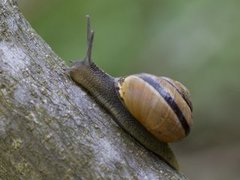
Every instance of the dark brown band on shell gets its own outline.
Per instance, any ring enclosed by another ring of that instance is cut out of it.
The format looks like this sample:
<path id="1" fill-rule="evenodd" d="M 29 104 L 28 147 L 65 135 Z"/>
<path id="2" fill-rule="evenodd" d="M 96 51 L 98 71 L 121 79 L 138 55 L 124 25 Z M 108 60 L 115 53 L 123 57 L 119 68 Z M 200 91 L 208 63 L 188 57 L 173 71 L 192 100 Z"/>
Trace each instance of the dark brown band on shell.
<path id="1" fill-rule="evenodd" d="M 188 99 L 184 93 L 182 93 L 171 81 L 170 82 L 168 78 L 163 77 L 161 78 L 168 82 L 171 86 L 175 88 L 179 94 L 180 94 L 187 104 L 191 111 L 192 113 L 193 109 L 192 104 L 190 100 Z"/>
<path id="2" fill-rule="evenodd" d="M 188 123 L 182 112 L 174 100 L 168 92 L 164 90 L 164 88 L 154 79 L 150 76 L 143 74 L 141 74 L 137 76 L 146 82 L 154 88 L 163 98 L 171 108 L 174 112 L 178 118 L 184 130 L 186 135 L 189 134 L 190 130 L 189 124 Z"/>

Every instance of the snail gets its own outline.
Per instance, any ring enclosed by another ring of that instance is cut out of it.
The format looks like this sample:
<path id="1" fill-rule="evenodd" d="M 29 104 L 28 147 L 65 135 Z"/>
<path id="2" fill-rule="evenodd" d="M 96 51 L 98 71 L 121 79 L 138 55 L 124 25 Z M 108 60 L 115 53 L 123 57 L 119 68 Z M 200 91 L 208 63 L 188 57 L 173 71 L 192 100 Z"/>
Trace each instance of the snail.
<path id="1" fill-rule="evenodd" d="M 167 143 L 176 141 L 188 135 L 192 121 L 192 104 L 191 104 L 189 92 L 186 87 L 179 82 L 166 77 L 159 77 L 149 74 L 143 73 L 122 77 L 115 78 L 106 73 L 102 70 L 93 62 L 91 57 L 94 34 L 90 27 L 90 17 L 87 15 L 87 50 L 85 58 L 81 61 L 74 62 L 69 71 L 70 77 L 79 85 L 84 88 L 100 103 L 112 114 L 117 124 L 121 127 L 143 146 L 151 151 L 168 164 L 175 169 L 178 169 L 178 164 L 174 154 Z"/>

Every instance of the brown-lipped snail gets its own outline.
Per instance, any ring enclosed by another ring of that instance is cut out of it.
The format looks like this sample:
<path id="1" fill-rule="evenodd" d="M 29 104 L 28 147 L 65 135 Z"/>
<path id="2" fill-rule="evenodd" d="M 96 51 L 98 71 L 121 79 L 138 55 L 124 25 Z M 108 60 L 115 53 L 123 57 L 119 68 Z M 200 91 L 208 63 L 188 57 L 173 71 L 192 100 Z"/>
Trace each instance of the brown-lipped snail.
<path id="1" fill-rule="evenodd" d="M 81 61 L 77 61 L 70 67 L 69 72 L 72 79 L 78 84 L 85 89 L 100 103 L 112 114 L 116 123 L 141 144 L 167 163 L 173 168 L 178 169 L 178 164 L 174 154 L 167 143 L 176 141 L 184 137 L 189 133 L 192 122 L 192 105 L 190 99 L 190 94 L 186 87 L 179 82 L 166 77 L 159 77 L 149 74 L 144 73 L 115 78 L 109 75 L 96 66 L 91 57 L 94 33 L 90 27 L 90 17 L 87 15 L 87 50 L 86 57 Z"/>

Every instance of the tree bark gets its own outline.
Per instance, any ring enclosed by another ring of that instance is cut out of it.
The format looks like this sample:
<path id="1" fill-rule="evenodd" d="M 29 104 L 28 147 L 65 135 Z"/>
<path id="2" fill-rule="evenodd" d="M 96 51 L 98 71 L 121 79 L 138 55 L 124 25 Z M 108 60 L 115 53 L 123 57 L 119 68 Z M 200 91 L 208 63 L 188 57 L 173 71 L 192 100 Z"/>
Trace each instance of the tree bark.
<path id="1" fill-rule="evenodd" d="M 63 70 L 67 67 L 64 63 L 39 36 L 32 28 L 19 11 L 16 0 L 0 0 L 0 179 L 116 179 L 185 179 L 185 177 L 178 172 L 174 170 L 154 155 L 139 144 L 117 125 L 109 114 L 101 107 L 82 89 L 75 84 Z"/>

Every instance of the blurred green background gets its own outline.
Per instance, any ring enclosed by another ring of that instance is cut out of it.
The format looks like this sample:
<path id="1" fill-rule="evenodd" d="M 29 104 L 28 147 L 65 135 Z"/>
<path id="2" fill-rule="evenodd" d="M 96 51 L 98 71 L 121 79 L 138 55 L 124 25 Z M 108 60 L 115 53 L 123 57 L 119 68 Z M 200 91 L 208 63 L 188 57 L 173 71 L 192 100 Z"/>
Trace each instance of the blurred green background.
<path id="1" fill-rule="evenodd" d="M 140 72 L 148 72 L 153 74 L 167 76 L 178 80 L 187 86 L 191 92 L 194 109 L 193 119 L 194 123 L 190 136 L 182 141 L 172 145 L 180 162 L 182 172 L 191 179 L 238 179 L 240 175 L 240 123 L 239 119 L 240 111 L 240 18 L 240 0 L 234 0 L 189 0 L 185 1 L 135 0 L 102 0 L 75 1 L 53 0 L 19 0 L 20 8 L 33 27 L 61 58 L 66 61 L 80 59 L 84 56 L 86 48 L 86 29 L 85 15 L 90 13 L 92 21 L 92 27 L 95 31 L 95 37 L 93 55 L 96 63 L 107 72 L 113 75 L 118 76 Z"/>

